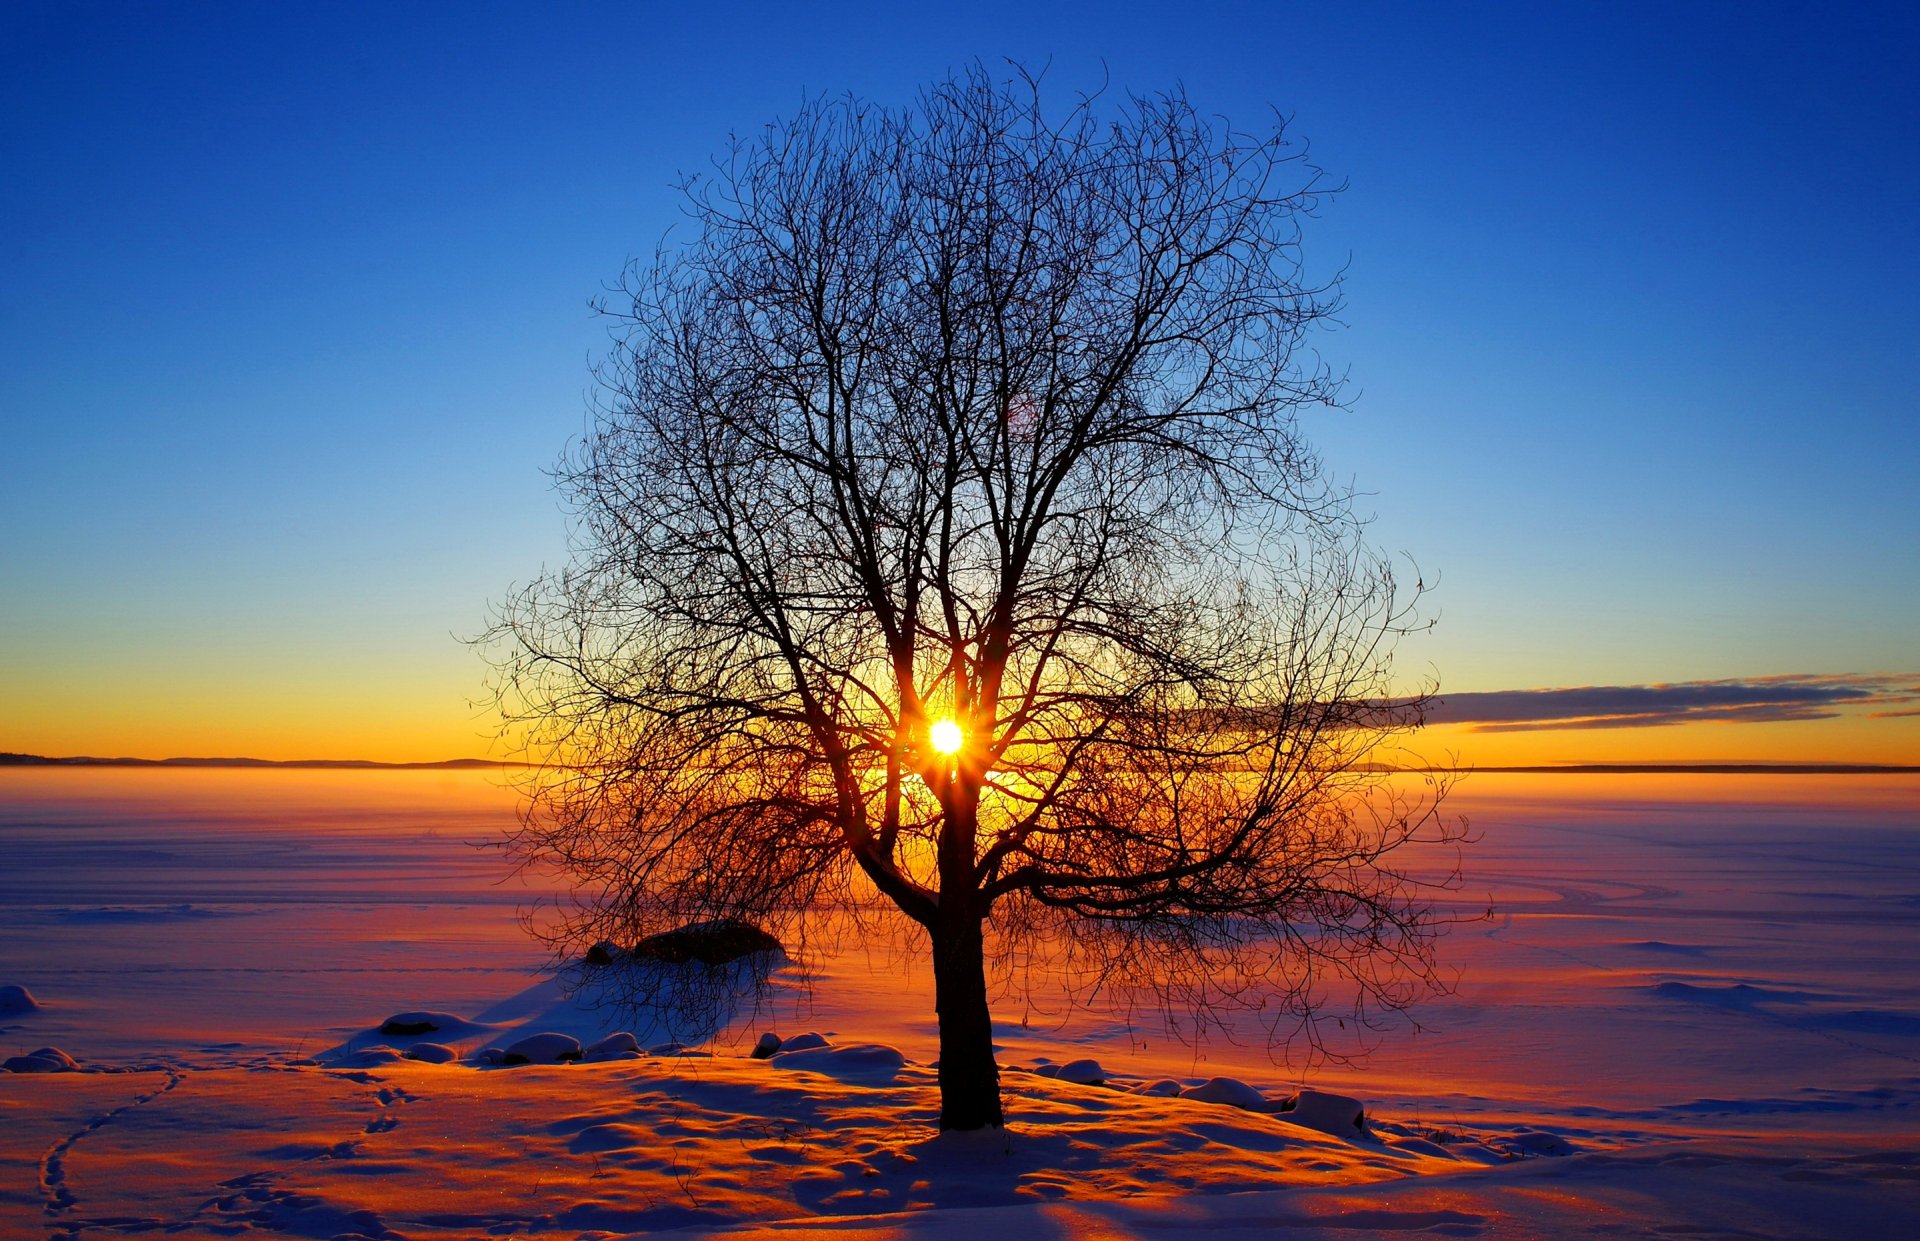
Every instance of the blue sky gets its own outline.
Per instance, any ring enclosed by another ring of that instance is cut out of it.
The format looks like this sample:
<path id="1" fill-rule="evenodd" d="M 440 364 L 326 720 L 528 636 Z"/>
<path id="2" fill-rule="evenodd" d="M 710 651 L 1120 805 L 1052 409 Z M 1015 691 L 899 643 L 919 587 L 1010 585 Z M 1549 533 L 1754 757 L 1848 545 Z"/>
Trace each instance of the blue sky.
<path id="1" fill-rule="evenodd" d="M 429 758 L 484 750 L 479 661 L 454 639 L 483 626 L 488 602 L 563 554 L 564 518 L 542 472 L 583 424 L 588 363 L 605 337 L 587 301 L 676 221 L 675 177 L 814 91 L 850 91 L 891 104 L 972 57 L 1046 63 L 1057 90 L 1184 85 L 1199 105 L 1253 126 L 1277 106 L 1345 190 L 1308 235 L 1310 261 L 1347 271 L 1345 325 L 1320 347 L 1352 376 L 1354 405 L 1311 428 L 1331 467 L 1369 493 L 1377 539 L 1439 578 L 1440 628 L 1402 653 L 1459 692 L 1920 670 L 1920 449 L 1913 370 L 1920 353 L 1920 91 L 1912 82 L 1920 24 L 1896 5 L 1262 5 L 682 6 L 302 6 L 13 3 L 0 16 L 0 407 L 8 446 L 0 465 L 0 750 L 320 753 Z M 1699 744 L 1737 755 L 1813 735 L 1724 731 Z"/>

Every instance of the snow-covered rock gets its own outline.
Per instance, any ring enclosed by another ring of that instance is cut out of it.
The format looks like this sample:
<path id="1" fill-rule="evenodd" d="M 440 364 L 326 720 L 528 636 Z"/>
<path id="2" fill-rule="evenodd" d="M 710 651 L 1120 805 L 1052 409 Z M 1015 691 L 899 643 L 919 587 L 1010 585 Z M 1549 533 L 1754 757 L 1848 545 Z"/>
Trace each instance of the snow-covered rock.
<path id="1" fill-rule="evenodd" d="M 1514 1146 L 1529 1154 L 1551 1156 L 1566 1156 L 1575 1153 L 1574 1145 L 1559 1135 L 1544 1131 L 1528 1130 L 1515 1133 L 1511 1140 Z"/>
<path id="2" fill-rule="evenodd" d="M 508 1065 L 535 1064 L 553 1064 L 580 1060 L 583 1054 L 579 1041 L 570 1035 L 554 1032 L 542 1032 L 525 1037 L 509 1045 L 504 1051 L 501 1063 Z"/>
<path id="3" fill-rule="evenodd" d="M 624 949 L 609 940 L 601 940 L 589 947 L 584 956 L 584 961 L 587 965 L 604 966 L 611 964 L 627 955 Z"/>
<path id="4" fill-rule="evenodd" d="M 683 1043 L 676 1041 L 671 1041 L 654 1045 L 646 1049 L 648 1055 L 656 1057 L 684 1057 L 695 1054 L 695 1049 Z"/>
<path id="5" fill-rule="evenodd" d="M 442 1044 L 428 1042 L 414 1043 L 404 1054 L 407 1059 L 429 1063 L 442 1064 L 453 1062 L 458 1059 L 458 1053 L 452 1048 Z"/>
<path id="6" fill-rule="evenodd" d="M 830 1042 L 821 1034 L 809 1031 L 784 1040 L 780 1048 L 781 1054 L 827 1047 L 831 1046 Z"/>
<path id="7" fill-rule="evenodd" d="M 384 1037 L 411 1038 L 457 1028 L 467 1024 L 464 1020 L 454 1015 L 428 1011 L 411 1011 L 396 1014 L 386 1019 L 378 1028 L 377 1033 Z"/>
<path id="8" fill-rule="evenodd" d="M 1057 1078 L 1060 1074 L 1062 1066 L 1054 1063 L 1039 1064 L 1032 1070 L 1036 1075 L 1049 1078 Z"/>
<path id="9" fill-rule="evenodd" d="M 1238 1079 L 1223 1077 L 1214 1077 L 1201 1085 L 1181 1090 L 1180 1097 L 1211 1103 L 1227 1105 L 1251 1111 L 1270 1111 L 1273 1107 L 1262 1093 Z"/>
<path id="10" fill-rule="evenodd" d="M 639 1058 L 643 1054 L 634 1035 L 627 1031 L 619 1031 L 605 1037 L 586 1047 L 582 1056 L 583 1060 L 595 1062 Z"/>
<path id="11" fill-rule="evenodd" d="M 634 957 L 673 963 L 696 961 L 712 965 L 723 964 L 755 953 L 780 951 L 782 947 L 778 940 L 761 928 L 738 920 L 723 919 L 692 924 L 643 938 L 631 951 Z"/>
<path id="12" fill-rule="evenodd" d="M 25 987 L 16 985 L 0 986 L 0 1016 L 15 1016 L 39 1010 L 40 1005 L 35 998 Z"/>
<path id="13" fill-rule="evenodd" d="M 771 1057 L 782 1048 L 782 1040 L 776 1035 L 770 1032 L 761 1033 L 750 1053 L 750 1057 L 756 1059 L 767 1059 Z"/>
<path id="14" fill-rule="evenodd" d="M 1150 1082 L 1141 1083 L 1132 1088 L 1132 1093 L 1149 1096 L 1162 1097 L 1178 1097 L 1184 1088 L 1179 1081 L 1169 1078 L 1163 1078 Z"/>
<path id="15" fill-rule="evenodd" d="M 897 1049 L 886 1044 L 855 1044 L 813 1047 L 796 1051 L 784 1050 L 770 1059 L 771 1063 L 784 1068 L 820 1073 L 845 1081 L 872 1084 L 892 1082 L 905 1065 L 905 1056 Z"/>
<path id="16" fill-rule="evenodd" d="M 1096 1059 L 1082 1058 L 1060 1065 L 1055 1075 L 1059 1080 L 1082 1085 L 1099 1085 L 1104 1083 L 1108 1075 Z"/>
<path id="17" fill-rule="evenodd" d="M 1281 1118 L 1295 1124 L 1343 1137 L 1366 1135 L 1364 1107 L 1357 1099 L 1348 1096 L 1303 1089 L 1281 1113 Z"/>
<path id="18" fill-rule="evenodd" d="M 505 1055 L 504 1049 L 496 1046 L 487 1046 L 477 1050 L 470 1055 L 469 1059 L 471 1063 L 493 1066 L 499 1066 L 504 1063 Z"/>
<path id="19" fill-rule="evenodd" d="M 75 1060 L 61 1049 L 50 1047 L 44 1047 L 26 1055 L 8 1058 L 2 1067 L 13 1073 L 45 1073 L 74 1071 L 77 1067 Z"/>
<path id="20" fill-rule="evenodd" d="M 492 1033 L 495 1028 L 452 1013 L 429 1010 L 408 1010 L 394 1013 L 377 1024 L 366 1027 L 336 1046 L 315 1052 L 313 1057 L 323 1066 L 337 1068 L 372 1067 L 405 1057 L 406 1050 L 419 1043 L 429 1043 L 451 1047 L 462 1054 L 476 1042 Z"/>

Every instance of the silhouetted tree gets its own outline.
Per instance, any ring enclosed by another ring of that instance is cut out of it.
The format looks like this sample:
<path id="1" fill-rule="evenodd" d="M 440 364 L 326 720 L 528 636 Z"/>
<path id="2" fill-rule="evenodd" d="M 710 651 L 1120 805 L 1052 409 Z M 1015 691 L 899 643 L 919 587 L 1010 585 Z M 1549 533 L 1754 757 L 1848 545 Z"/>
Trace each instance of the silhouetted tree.
<path id="1" fill-rule="evenodd" d="M 1338 383 L 1301 344 L 1334 299 L 1302 275 L 1298 229 L 1324 187 L 1282 128 L 1251 138 L 1201 116 L 1180 93 L 1129 98 L 1107 119 L 1090 99 L 1049 120 L 1037 82 L 972 68 L 896 112 L 848 98 L 820 100 L 732 148 L 685 188 L 695 234 L 626 274 L 593 427 L 560 471 L 578 518 L 572 563 L 505 604 L 492 636 L 506 728 L 537 760 L 516 851 L 574 877 L 580 897 L 546 928 L 556 943 L 632 939 L 685 921 L 739 917 L 796 938 L 825 910 L 871 910 L 879 896 L 925 932 L 936 982 L 943 1129 L 1002 1124 L 985 963 L 1015 941 L 1052 942 L 1076 977 L 1145 983 L 1200 1015 L 1232 999 L 1274 1005 L 1310 1032 L 1331 974 L 1362 1016 L 1400 1008 L 1433 982 L 1430 905 L 1391 855 L 1415 838 L 1450 838 L 1433 786 L 1404 799 L 1380 779 L 1369 756 L 1418 706 L 1389 698 L 1388 660 L 1412 610 L 1296 429 L 1301 407 L 1337 401 Z"/>

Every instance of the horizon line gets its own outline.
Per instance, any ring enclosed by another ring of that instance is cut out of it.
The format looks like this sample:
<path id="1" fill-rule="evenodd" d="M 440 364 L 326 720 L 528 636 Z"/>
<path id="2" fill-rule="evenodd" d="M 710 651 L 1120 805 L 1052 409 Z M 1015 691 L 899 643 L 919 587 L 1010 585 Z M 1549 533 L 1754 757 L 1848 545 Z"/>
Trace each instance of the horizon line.
<path id="1" fill-rule="evenodd" d="M 1920 774 L 1920 764 L 1894 763 L 1851 763 L 1751 760 L 1691 762 L 1666 762 L 1655 760 L 1631 760 L 1614 762 L 1577 762 L 1548 764 L 1439 765 L 1366 764 L 1356 770 L 1380 773 L 1471 775 L 1475 773 L 1498 774 Z M 164 758 L 77 756 L 52 756 L 0 751 L 0 767 L 20 766 L 212 768 L 270 768 L 378 770 L 451 770 L 537 766 L 528 762 L 467 757 L 424 761 L 390 761 L 363 759 L 268 759 L 245 757 L 170 757 Z"/>

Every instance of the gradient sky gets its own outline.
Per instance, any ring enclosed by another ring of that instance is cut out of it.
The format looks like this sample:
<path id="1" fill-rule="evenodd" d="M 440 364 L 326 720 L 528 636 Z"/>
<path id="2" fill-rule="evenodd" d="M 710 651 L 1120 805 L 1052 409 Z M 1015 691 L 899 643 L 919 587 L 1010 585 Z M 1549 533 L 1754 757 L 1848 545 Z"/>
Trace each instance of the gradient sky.
<path id="1" fill-rule="evenodd" d="M 0 750 L 430 759 L 487 752 L 479 660 L 456 639 L 484 626 L 489 601 L 563 556 L 565 519 L 542 471 L 582 427 L 588 363 L 605 339 L 586 302 L 678 218 L 673 179 L 813 91 L 849 90 L 891 104 L 974 56 L 1047 63 L 1057 89 L 1185 85 L 1200 106 L 1252 125 L 1277 106 L 1347 189 L 1308 235 L 1310 259 L 1347 270 L 1345 326 L 1319 343 L 1353 377 L 1355 406 L 1311 425 L 1331 467 L 1369 493 L 1377 540 L 1438 578 L 1438 628 L 1401 652 L 1464 699 L 1431 737 L 1469 762 L 1750 758 L 1920 762 L 1920 450 L 1914 373 L 1920 350 L 1919 24 L 1910 5 L 968 4 L 423 6 L 13 3 L 0 16 Z M 1584 686 L 1599 697 L 1510 696 Z"/>

